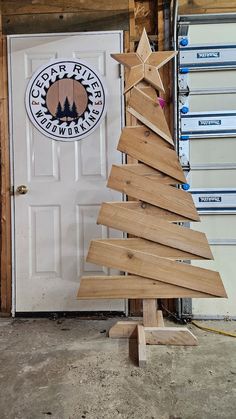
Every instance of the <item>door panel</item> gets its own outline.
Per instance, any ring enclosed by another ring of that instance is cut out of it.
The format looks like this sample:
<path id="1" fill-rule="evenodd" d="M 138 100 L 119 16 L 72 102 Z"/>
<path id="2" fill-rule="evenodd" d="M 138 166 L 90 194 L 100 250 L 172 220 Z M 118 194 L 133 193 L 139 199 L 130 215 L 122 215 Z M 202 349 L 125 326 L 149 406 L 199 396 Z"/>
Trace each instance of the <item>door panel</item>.
<path id="1" fill-rule="evenodd" d="M 222 139 L 218 138 L 213 138 L 209 139 L 206 138 L 202 139 L 195 139 L 189 143 L 189 147 L 191 158 L 191 167 L 204 164 L 211 165 L 235 165 L 235 160 L 234 156 L 235 152 L 235 138 L 226 138 Z"/>
<path id="2" fill-rule="evenodd" d="M 226 71 L 223 70 L 214 72 L 213 71 L 195 72 L 189 73 L 188 77 L 189 83 L 191 87 L 191 91 L 195 90 L 206 89 L 212 89 L 217 90 L 224 89 L 228 89 L 232 90 L 232 88 L 236 88 L 236 70 L 230 70 Z"/>
<path id="3" fill-rule="evenodd" d="M 228 170 L 225 169 L 221 170 L 192 170 L 188 176 L 192 189 L 196 188 L 197 189 L 203 188 L 204 189 L 210 189 L 235 188 L 236 170 Z"/>
<path id="4" fill-rule="evenodd" d="M 222 316 L 232 316 L 235 312 L 235 285 L 234 281 L 235 273 L 236 236 L 236 235 L 236 215 L 201 215 L 201 223 L 191 223 L 191 227 L 199 231 L 205 232 L 209 241 L 214 258 L 214 260 L 206 262 L 202 261 L 192 261 L 192 265 L 215 270 L 220 272 L 226 291 L 228 295 L 228 299 L 219 299 L 216 301 L 208 299 L 204 300 L 204 302 L 199 299 L 193 299 L 192 304 L 193 312 L 195 317 L 198 317 L 202 315 L 211 317 Z"/>
<path id="5" fill-rule="evenodd" d="M 111 165 L 115 163 L 121 163 L 121 155 L 116 149 L 122 123 L 121 81 L 117 63 L 109 57 L 112 52 L 122 52 L 122 33 L 118 32 L 88 33 L 45 36 L 41 35 L 9 37 L 9 49 L 11 89 L 11 98 L 13 175 L 15 191 L 18 185 L 26 185 L 30 191 L 25 195 L 14 194 L 15 215 L 14 229 L 15 233 L 15 270 L 16 312 L 37 311 L 56 311 L 105 310 L 124 311 L 124 300 L 80 301 L 76 299 L 80 275 L 109 273 L 106 269 L 87 263 L 85 259 L 91 238 L 121 237 L 121 233 L 97 225 L 96 221 L 101 201 L 122 200 L 121 194 L 107 189 L 106 184 Z M 26 86 L 34 71 L 53 58 L 72 58 L 84 59 L 104 76 L 108 92 L 108 110 L 105 118 L 99 127 L 87 137 L 79 141 L 71 142 L 54 141 L 46 137 L 33 126 L 26 115 L 24 100 Z"/>

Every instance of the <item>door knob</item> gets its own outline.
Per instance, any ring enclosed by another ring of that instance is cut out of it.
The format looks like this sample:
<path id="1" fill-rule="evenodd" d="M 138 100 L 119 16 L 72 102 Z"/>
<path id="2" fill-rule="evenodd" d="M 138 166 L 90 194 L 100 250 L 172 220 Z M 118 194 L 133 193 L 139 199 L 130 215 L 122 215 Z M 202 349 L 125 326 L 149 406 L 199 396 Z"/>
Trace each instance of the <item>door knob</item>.
<path id="1" fill-rule="evenodd" d="M 16 190 L 17 193 L 20 194 L 24 195 L 25 194 L 28 192 L 28 187 L 25 185 L 19 185 Z"/>

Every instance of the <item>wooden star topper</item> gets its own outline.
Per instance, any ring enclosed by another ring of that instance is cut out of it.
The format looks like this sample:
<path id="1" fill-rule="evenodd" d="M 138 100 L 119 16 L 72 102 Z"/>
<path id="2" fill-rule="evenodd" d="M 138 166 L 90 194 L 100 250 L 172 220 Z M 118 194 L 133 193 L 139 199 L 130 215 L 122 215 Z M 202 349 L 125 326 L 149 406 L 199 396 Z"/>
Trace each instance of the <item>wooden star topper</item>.
<path id="1" fill-rule="evenodd" d="M 147 35 L 145 28 L 140 39 L 136 53 L 111 54 L 112 57 L 120 63 L 129 69 L 125 89 L 125 93 L 142 80 L 144 79 L 152 85 L 158 90 L 164 91 L 163 85 L 158 69 L 163 66 L 178 53 L 174 51 L 170 51 L 152 52 L 149 41 Z"/>

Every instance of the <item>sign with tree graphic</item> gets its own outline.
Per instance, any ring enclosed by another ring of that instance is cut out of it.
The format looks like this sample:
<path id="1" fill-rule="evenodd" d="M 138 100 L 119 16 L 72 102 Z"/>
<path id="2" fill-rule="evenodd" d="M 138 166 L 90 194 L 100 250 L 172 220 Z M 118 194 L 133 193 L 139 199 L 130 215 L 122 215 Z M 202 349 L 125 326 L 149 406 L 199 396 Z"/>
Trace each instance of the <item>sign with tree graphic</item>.
<path id="1" fill-rule="evenodd" d="M 74 60 L 55 60 L 39 68 L 33 75 L 27 87 L 25 101 L 27 112 L 30 119 L 37 129 L 46 136 L 56 140 L 67 141 L 79 140 L 89 135 L 98 128 L 104 117 L 106 112 L 106 101 L 107 101 L 105 84 L 101 75 L 90 64 L 80 60 L 72 59 Z"/>

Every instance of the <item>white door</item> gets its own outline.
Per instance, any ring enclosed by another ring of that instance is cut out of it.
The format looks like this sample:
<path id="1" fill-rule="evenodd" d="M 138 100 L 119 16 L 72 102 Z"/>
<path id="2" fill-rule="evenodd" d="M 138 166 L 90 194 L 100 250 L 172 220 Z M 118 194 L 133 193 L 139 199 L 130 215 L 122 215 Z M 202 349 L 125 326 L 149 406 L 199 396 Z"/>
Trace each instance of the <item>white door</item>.
<path id="1" fill-rule="evenodd" d="M 96 225 L 97 216 L 101 202 L 123 199 L 120 194 L 106 188 L 107 179 L 112 163 L 121 163 L 121 155 L 116 149 L 122 123 L 122 106 L 121 83 L 118 65 L 109 55 L 113 52 L 122 52 L 122 33 L 120 31 L 108 32 L 23 36 L 9 36 L 9 62 L 11 130 L 12 142 L 12 177 L 14 185 L 14 240 L 15 308 L 16 312 L 69 311 L 114 310 L 124 311 L 124 300 L 116 300 L 78 301 L 76 297 L 81 275 L 110 273 L 105 269 L 85 262 L 90 239 L 101 237 L 120 237 L 120 233 L 109 230 L 105 227 Z M 85 61 L 97 69 L 104 77 L 108 92 L 108 105 L 106 117 L 98 128 L 87 137 L 79 141 L 63 142 L 53 140 L 45 136 L 32 125 L 27 116 L 24 103 L 26 86 L 33 73 L 50 59 L 75 58 Z M 27 185 L 28 193 L 24 195 L 15 192 L 19 185 Z"/>

